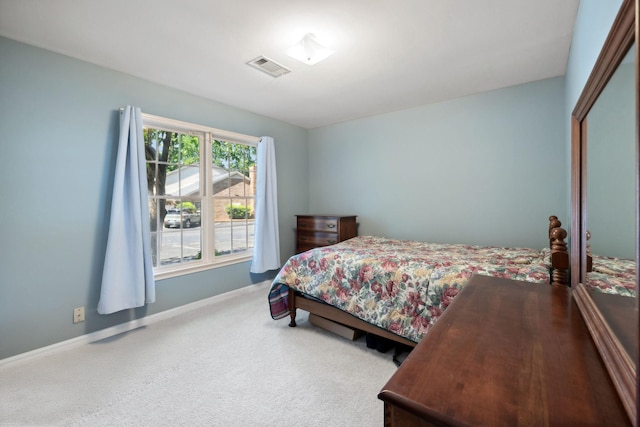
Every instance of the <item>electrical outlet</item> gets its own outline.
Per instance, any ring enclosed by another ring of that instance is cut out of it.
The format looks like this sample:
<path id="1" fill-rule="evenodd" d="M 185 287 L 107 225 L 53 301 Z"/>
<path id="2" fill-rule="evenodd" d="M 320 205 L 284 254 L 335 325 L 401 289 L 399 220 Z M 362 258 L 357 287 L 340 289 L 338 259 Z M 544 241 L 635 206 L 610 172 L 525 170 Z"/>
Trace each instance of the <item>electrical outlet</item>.
<path id="1" fill-rule="evenodd" d="M 85 321 L 85 307 L 77 307 L 79 308 L 74 308 L 73 313 L 73 323 L 79 323 Z"/>

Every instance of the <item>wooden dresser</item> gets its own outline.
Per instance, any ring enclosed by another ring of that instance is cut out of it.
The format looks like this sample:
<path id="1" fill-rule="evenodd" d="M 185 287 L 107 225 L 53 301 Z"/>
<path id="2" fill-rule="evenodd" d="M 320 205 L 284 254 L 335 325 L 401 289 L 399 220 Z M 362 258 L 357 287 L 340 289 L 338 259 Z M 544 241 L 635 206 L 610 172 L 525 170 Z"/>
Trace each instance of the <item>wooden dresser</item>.
<path id="1" fill-rule="evenodd" d="M 475 275 L 456 297 L 433 328 L 416 347 L 377 396 L 385 402 L 385 426 L 623 426 L 631 424 L 568 288 Z"/>
<path id="2" fill-rule="evenodd" d="M 303 252 L 316 247 L 331 245 L 351 238 L 357 236 L 357 229 L 356 216 L 313 215 L 296 215 L 297 219 L 296 226 L 296 253 Z"/>

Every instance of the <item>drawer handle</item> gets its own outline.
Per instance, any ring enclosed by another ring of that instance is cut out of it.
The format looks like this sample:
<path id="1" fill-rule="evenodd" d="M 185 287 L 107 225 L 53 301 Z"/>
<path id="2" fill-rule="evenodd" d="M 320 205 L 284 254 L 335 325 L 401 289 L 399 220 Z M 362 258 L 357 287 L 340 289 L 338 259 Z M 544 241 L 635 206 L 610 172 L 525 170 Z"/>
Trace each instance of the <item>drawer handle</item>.
<path id="1" fill-rule="evenodd" d="M 303 237 L 299 237 L 299 239 L 297 240 L 303 241 L 307 241 L 307 239 Z"/>
<path id="2" fill-rule="evenodd" d="M 327 227 L 330 228 L 334 228 L 337 226 L 334 224 L 327 224 Z"/>
<path id="3" fill-rule="evenodd" d="M 298 224 L 303 227 L 307 225 L 307 223 L 305 222 L 301 222 Z"/>
<path id="4" fill-rule="evenodd" d="M 334 240 L 328 240 L 329 245 L 330 244 L 333 244 L 337 242 Z"/>

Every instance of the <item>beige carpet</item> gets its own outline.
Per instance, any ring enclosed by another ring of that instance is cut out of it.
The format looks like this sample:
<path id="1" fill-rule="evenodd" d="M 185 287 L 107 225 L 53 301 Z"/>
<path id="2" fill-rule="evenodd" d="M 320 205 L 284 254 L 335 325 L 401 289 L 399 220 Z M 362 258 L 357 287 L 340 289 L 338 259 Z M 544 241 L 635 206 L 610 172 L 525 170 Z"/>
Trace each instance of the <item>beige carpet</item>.
<path id="1" fill-rule="evenodd" d="M 383 426 L 383 405 L 376 395 L 396 369 L 390 352 L 385 355 L 365 347 L 364 339 L 352 342 L 309 325 L 306 312 L 298 312 L 298 328 L 289 328 L 286 320 L 273 321 L 269 315 L 267 298 L 268 284 L 261 284 L 215 300 L 213 304 L 111 338 L 0 366 L 0 426 L 179 426 Z"/>

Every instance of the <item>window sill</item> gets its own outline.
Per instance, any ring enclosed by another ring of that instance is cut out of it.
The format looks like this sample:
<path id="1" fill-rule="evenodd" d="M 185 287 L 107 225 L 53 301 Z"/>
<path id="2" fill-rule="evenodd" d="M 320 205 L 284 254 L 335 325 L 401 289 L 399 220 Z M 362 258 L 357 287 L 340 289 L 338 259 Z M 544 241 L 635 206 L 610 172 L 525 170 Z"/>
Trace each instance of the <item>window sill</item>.
<path id="1" fill-rule="evenodd" d="M 155 280 L 162 280 L 194 273 L 218 268 L 240 263 L 250 261 L 252 260 L 252 255 L 244 255 L 240 256 L 228 256 L 216 261 L 215 263 L 200 263 L 187 266 L 189 267 L 171 268 L 163 269 L 154 273 Z"/>

